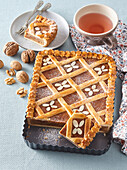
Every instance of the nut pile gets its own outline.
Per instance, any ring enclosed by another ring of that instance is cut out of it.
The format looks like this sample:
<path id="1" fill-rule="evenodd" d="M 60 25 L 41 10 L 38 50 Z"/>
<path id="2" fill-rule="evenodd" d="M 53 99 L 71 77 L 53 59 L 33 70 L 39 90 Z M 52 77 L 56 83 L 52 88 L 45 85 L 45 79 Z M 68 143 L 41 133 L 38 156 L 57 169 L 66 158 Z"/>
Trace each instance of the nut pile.
<path id="1" fill-rule="evenodd" d="M 6 69 L 6 74 L 9 76 L 15 76 L 16 74 L 16 78 L 19 82 L 23 83 L 27 83 L 29 81 L 29 77 L 27 73 L 25 71 L 21 71 L 22 69 L 22 65 L 19 61 L 13 60 L 12 62 L 11 60 L 10 66 L 11 68 L 7 70 Z M 19 45 L 17 43 L 13 42 L 9 42 L 5 44 L 3 48 L 3 52 L 8 56 L 12 56 L 16 55 L 19 50 Z M 21 56 L 21 60 L 25 63 L 30 63 L 34 61 L 35 57 L 35 52 L 33 50 L 29 49 L 30 50 L 26 50 L 22 52 Z M 21 98 L 26 96 L 27 94 L 27 90 L 23 90 L 25 89 L 22 87 L 18 89 L 16 93 L 18 94 L 16 95 L 20 95 Z M 4 80 L 7 85 L 11 85 L 17 82 L 16 81 L 15 79 L 11 77 L 12 78 L 7 78 Z M 0 67 L 1 69 L 4 65 L 3 61 L 1 59 L 0 61 Z"/>
<path id="2" fill-rule="evenodd" d="M 23 83 L 27 83 L 29 79 L 29 78 L 28 74 L 24 71 L 18 71 L 22 69 L 22 66 L 18 61 L 14 60 L 10 63 L 10 66 L 13 67 L 9 69 L 11 70 L 6 70 L 6 74 L 10 76 L 15 76 L 15 74 L 16 74 L 16 77 L 19 82 Z M 17 73 L 15 73 L 15 71 L 16 69 Z"/>

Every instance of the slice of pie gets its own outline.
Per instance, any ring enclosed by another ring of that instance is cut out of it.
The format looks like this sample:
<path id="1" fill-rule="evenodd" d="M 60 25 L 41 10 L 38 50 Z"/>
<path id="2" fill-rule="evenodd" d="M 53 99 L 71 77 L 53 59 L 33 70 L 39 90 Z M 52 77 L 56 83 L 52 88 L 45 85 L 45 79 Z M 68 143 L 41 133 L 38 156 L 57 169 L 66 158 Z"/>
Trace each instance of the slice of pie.
<path id="1" fill-rule="evenodd" d="M 35 42 L 44 47 L 48 46 L 55 38 L 57 33 L 57 26 L 55 21 L 51 20 L 41 16 L 37 15 L 37 16 L 34 22 L 33 22 L 29 25 L 28 29 L 26 29 L 24 36 L 25 38 Z"/>
<path id="2" fill-rule="evenodd" d="M 84 116 L 86 115 L 81 113 L 75 112 L 74 112 L 72 116 L 69 118 L 67 122 L 64 126 L 60 131 L 59 133 L 64 137 L 68 139 L 70 141 L 75 145 L 80 148 L 84 149 L 91 143 L 93 139 L 99 131 L 100 127 L 95 121 L 93 121 L 94 119 L 93 118 L 91 119 L 86 116 Z"/>
<path id="3" fill-rule="evenodd" d="M 32 80 L 28 99 L 27 112 L 27 119 L 29 125 L 38 126 L 63 127 L 71 116 L 75 110 L 76 110 L 85 115 L 89 118 L 94 118 L 95 120 L 101 128 L 102 131 L 107 131 L 111 127 L 113 118 L 114 104 L 115 79 L 116 77 L 116 68 L 114 60 L 110 57 L 105 55 L 92 53 L 83 52 L 77 51 L 78 52 L 73 51 L 71 52 L 67 51 L 49 50 L 44 50 L 46 51 L 39 52 L 36 58 Z"/>

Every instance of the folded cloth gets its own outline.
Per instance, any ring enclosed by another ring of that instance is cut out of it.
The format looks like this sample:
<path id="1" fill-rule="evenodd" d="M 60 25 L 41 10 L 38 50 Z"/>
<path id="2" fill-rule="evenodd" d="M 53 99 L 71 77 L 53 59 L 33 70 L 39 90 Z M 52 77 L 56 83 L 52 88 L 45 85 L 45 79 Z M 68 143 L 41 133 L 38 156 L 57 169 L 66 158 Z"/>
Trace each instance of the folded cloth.
<path id="1" fill-rule="evenodd" d="M 123 56 L 123 64 L 124 62 L 123 71 L 126 72 L 127 72 L 127 52 L 125 52 Z"/>
<path id="2" fill-rule="evenodd" d="M 122 117 L 121 115 L 117 121 L 114 126 L 113 133 L 114 142 L 118 143 L 122 145 L 123 145 L 121 151 L 127 155 L 127 110 L 126 112 L 122 114 Z"/>
<path id="3" fill-rule="evenodd" d="M 74 25 L 70 25 L 70 32 L 72 40 L 77 50 L 91 52 L 99 53 L 108 55 L 112 56 L 116 63 L 117 67 L 117 76 L 121 78 L 121 80 L 125 80 L 123 82 L 122 91 L 123 95 L 121 104 L 119 112 L 120 116 L 118 120 L 116 122 L 113 129 L 113 135 L 114 141 L 123 145 L 121 151 L 127 155 L 127 72 L 126 74 L 127 70 L 127 25 L 123 23 L 119 20 L 118 26 L 117 27 L 114 33 L 114 35 L 116 38 L 118 43 L 116 48 L 115 49 L 111 49 L 107 46 L 106 45 L 96 46 L 92 46 L 87 44 L 81 34 L 77 32 Z"/>
<path id="4" fill-rule="evenodd" d="M 119 111 L 120 116 L 123 116 L 121 115 L 127 111 L 127 74 L 126 72 L 123 83 L 122 84 L 122 98 L 121 105 Z"/>
<path id="5" fill-rule="evenodd" d="M 123 55 L 126 56 L 125 58 L 127 58 L 127 57 L 125 54 L 126 54 L 127 50 L 127 25 L 123 23 L 120 19 L 117 27 L 114 33 L 115 38 L 116 37 L 118 44 L 116 48 L 114 49 L 110 49 L 107 45 L 95 46 L 88 45 L 85 41 L 83 36 L 79 33 L 78 34 L 77 30 L 76 30 L 74 25 L 70 25 L 70 32 L 72 40 L 77 50 L 91 52 L 100 53 L 112 56 L 114 59 L 116 63 L 117 67 L 117 74 L 123 81 L 124 76 L 125 66 L 125 61 L 123 60 L 123 56 Z M 126 69 L 127 71 L 127 67 L 126 65 Z M 126 61 L 127 64 L 127 59 Z"/>
<path id="6" fill-rule="evenodd" d="M 120 115 L 119 119 L 118 119 L 114 125 L 113 132 L 113 137 L 115 142 L 120 144 L 123 145 L 121 150 L 123 150 L 121 151 L 127 155 L 127 74 L 126 72 L 122 87 L 122 93 L 123 95 L 121 104 L 119 113 Z"/>

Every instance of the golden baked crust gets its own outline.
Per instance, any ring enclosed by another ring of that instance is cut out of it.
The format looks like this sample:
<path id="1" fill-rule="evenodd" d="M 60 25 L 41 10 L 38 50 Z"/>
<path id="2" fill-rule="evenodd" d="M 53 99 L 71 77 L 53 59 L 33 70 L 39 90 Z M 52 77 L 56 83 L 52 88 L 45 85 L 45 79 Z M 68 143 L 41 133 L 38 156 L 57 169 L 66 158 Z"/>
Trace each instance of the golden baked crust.
<path id="1" fill-rule="evenodd" d="M 48 19 L 45 17 L 44 17 L 37 15 L 37 16 L 34 22 L 31 23 L 28 28 L 25 32 L 24 36 L 25 38 L 35 42 L 44 47 L 48 46 L 55 38 L 57 33 L 57 29 L 58 29 L 56 24 L 55 21 Z"/>
<path id="2" fill-rule="evenodd" d="M 81 113 L 74 112 L 72 116 L 69 118 L 67 122 L 64 126 L 60 131 L 59 134 L 66 138 L 70 141 L 75 145 L 80 148 L 84 149 L 91 143 L 93 139 L 99 131 L 100 127 L 96 122 L 92 122 L 92 119 L 88 118 L 88 117 Z"/>
<path id="3" fill-rule="evenodd" d="M 32 81 L 30 87 L 30 91 L 28 99 L 27 112 L 27 117 L 28 123 L 32 125 L 37 125 L 37 121 L 42 121 L 41 125 L 38 126 L 46 126 L 46 124 L 43 125 L 43 121 L 47 122 L 47 126 L 51 126 L 53 125 L 48 125 L 48 123 L 52 117 L 61 113 L 65 111 L 67 112 L 69 117 L 73 114 L 74 110 L 83 105 L 86 107 L 88 112 L 87 117 L 90 119 L 94 118 L 98 125 L 105 128 L 109 129 L 112 125 L 114 106 L 115 78 L 116 80 L 116 66 L 114 61 L 112 57 L 100 54 L 90 53 L 77 51 L 77 52 L 73 51 L 69 52 L 70 51 L 46 50 L 38 53 L 35 64 L 34 69 Z M 94 77 L 93 78 L 78 85 L 73 80 L 74 77 L 85 72 L 87 72 Z M 36 98 L 36 93 L 38 88 L 44 87 L 44 85 L 48 87 L 53 94 L 39 99 L 38 101 Z M 71 87 L 69 89 L 62 91 L 58 91 L 53 85 L 53 83 L 56 83 L 62 80 L 66 80 Z M 57 68 L 62 75 L 54 78 L 48 79 L 43 75 L 45 71 L 55 69 L 53 68 Z M 71 94 L 76 92 L 81 100 L 78 101 L 72 104 L 68 104 L 65 100 L 64 97 Z M 49 102 L 53 103 L 56 98 L 61 105 L 61 107 L 57 107 L 51 110 L 47 105 L 47 110 L 46 114 L 40 107 L 42 105 L 46 106 Z M 78 61 L 82 64 L 82 68 L 75 68 L 76 70 L 70 72 L 70 68 L 68 74 L 65 70 L 65 66 L 67 67 L 68 63 L 73 63 Z M 100 103 L 102 99 L 106 99 L 106 108 L 98 111 L 95 110 L 93 106 L 96 105 L 96 102 Z M 43 58 L 48 57 L 51 61 L 50 65 L 44 65 Z M 96 82 L 102 88 L 103 92 L 97 90 L 95 86 Z M 95 59 L 97 61 L 92 63 L 85 62 L 90 59 L 91 61 Z M 61 61 L 57 60 L 57 56 L 65 59 Z M 105 67 L 109 68 L 104 70 L 104 64 L 109 65 Z M 31 120 L 36 120 L 36 123 L 32 123 Z M 106 84 L 105 80 L 108 80 L 108 83 Z M 90 95 L 86 97 L 87 93 Z M 56 127 L 57 123 L 53 126 Z M 41 79 L 41 82 L 38 80 Z M 93 90 L 94 92 L 90 92 Z M 35 113 L 36 110 L 36 115 Z"/>

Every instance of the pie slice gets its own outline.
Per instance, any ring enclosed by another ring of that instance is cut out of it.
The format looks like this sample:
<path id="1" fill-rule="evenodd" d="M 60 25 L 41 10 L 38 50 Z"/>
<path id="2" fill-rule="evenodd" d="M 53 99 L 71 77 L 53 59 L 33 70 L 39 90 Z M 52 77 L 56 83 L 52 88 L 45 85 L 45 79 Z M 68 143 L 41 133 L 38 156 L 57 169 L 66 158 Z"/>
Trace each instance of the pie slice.
<path id="1" fill-rule="evenodd" d="M 101 131 L 107 132 L 112 125 L 114 106 L 114 94 L 115 88 L 116 68 L 115 63 L 112 57 L 100 54 L 91 53 L 76 51 L 78 52 L 73 51 L 69 52 L 70 51 L 46 50 L 45 51 L 39 52 L 36 58 L 35 66 L 28 99 L 27 112 L 27 119 L 29 125 L 38 126 L 63 127 L 71 116 L 75 110 L 77 110 L 91 119 L 94 118 L 100 127 L 101 125 Z"/>
<path id="2" fill-rule="evenodd" d="M 28 29 L 26 29 L 24 36 L 25 38 L 35 42 L 44 47 L 48 46 L 55 38 L 57 33 L 57 26 L 55 21 L 51 20 L 41 16 L 37 15 L 37 16 L 34 22 L 33 22 L 29 25 Z"/>
<path id="3" fill-rule="evenodd" d="M 64 137 L 70 141 L 75 145 L 80 148 L 84 149 L 91 143 L 93 139 L 99 131 L 100 127 L 95 121 L 93 121 L 94 119 L 93 118 L 91 119 L 84 115 L 84 114 L 76 112 L 74 112 L 72 116 L 69 118 L 67 122 L 64 126 L 60 131 L 59 133 Z"/>

